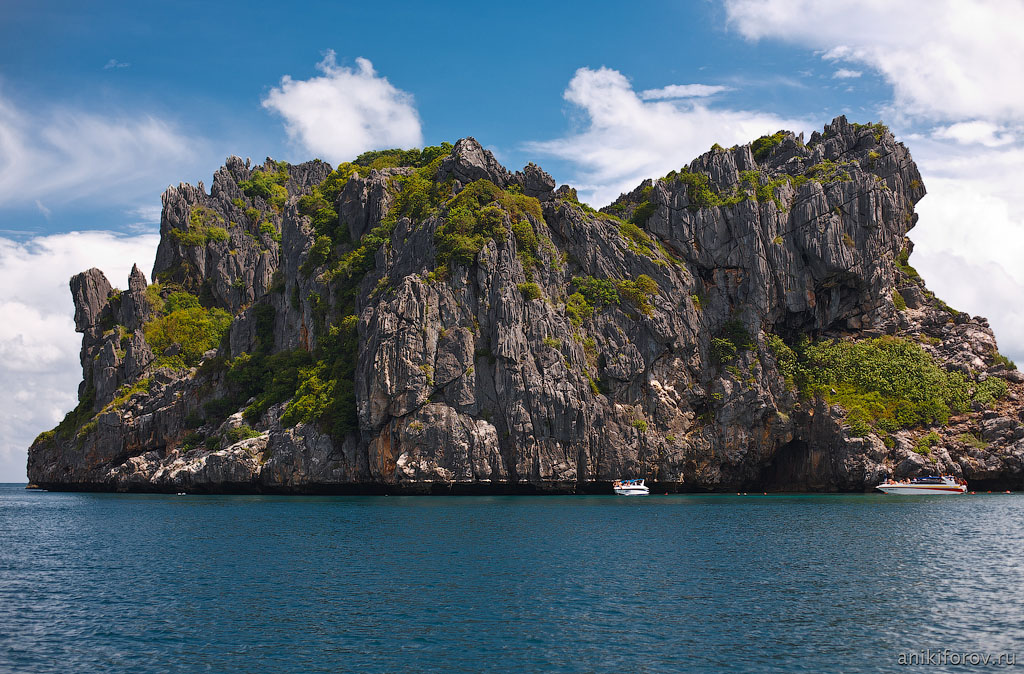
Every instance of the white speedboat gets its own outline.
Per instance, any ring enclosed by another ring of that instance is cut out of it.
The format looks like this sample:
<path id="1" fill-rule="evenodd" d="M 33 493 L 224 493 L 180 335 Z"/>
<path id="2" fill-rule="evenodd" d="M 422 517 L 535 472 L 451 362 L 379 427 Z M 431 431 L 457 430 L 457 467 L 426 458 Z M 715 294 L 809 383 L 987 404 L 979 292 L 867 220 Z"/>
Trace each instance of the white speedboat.
<path id="1" fill-rule="evenodd" d="M 921 477 L 899 482 L 888 480 L 875 488 L 888 494 L 899 494 L 903 495 L 914 494 L 964 494 L 967 490 L 966 481 L 949 475 L 935 476 Z"/>
<path id="2" fill-rule="evenodd" d="M 617 480 L 613 481 L 613 489 L 615 494 L 628 496 L 633 495 L 649 495 L 649 488 L 644 483 L 644 479 L 632 479 L 630 480 Z"/>

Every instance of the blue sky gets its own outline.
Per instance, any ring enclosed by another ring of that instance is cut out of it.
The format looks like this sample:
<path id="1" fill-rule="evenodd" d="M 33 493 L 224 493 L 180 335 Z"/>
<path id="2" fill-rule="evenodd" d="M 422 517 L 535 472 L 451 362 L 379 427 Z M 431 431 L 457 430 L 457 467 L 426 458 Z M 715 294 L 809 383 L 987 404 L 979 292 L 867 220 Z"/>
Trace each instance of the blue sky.
<path id="1" fill-rule="evenodd" d="M 72 273 L 96 264 L 122 285 L 133 262 L 151 270 L 162 190 L 171 183 L 205 181 L 229 154 L 300 161 L 317 156 L 335 162 L 381 146 L 435 144 L 473 134 L 513 170 L 532 160 L 600 206 L 647 177 L 679 167 L 716 142 L 729 146 L 783 128 L 810 132 L 842 113 L 859 122 L 884 120 L 914 153 L 931 194 L 920 204 L 914 262 L 937 293 L 957 308 L 990 317 L 1004 353 L 1024 360 L 1024 265 L 1024 214 L 1015 195 L 1024 170 L 1024 44 L 1016 33 L 1024 18 L 1020 0 L 922 1 L 711 0 L 694 2 L 572 3 L 305 3 L 296 11 L 279 2 L 214 3 L 5 2 L 0 29 L 0 284 L 7 289 L 0 305 L 8 319 L 0 329 L 0 410 L 0 479 L 23 479 L 24 447 L 74 405 L 78 348 L 66 283 Z"/>
<path id="2" fill-rule="evenodd" d="M 773 112 L 782 118 L 805 117 L 819 125 L 841 111 L 872 120 L 889 93 L 878 77 L 832 80 L 836 68 L 807 51 L 769 42 L 753 43 L 726 26 L 724 7 L 715 3 L 649 2 L 642 13 L 618 3 L 575 5 L 564 3 L 459 3 L 442 10 L 421 2 L 389 2 L 385 12 L 375 3 L 311 3 L 301 12 L 287 13 L 279 2 L 147 4 L 141 10 L 122 3 L 65 3 L 15 5 L 0 28 L 0 97 L 28 114 L 90 113 L 112 121 L 156 118 L 198 146 L 183 156 L 138 158 L 149 179 L 95 198 L 71 198 L 61 193 L 11 203 L 1 212 L 7 229 L 38 233 L 97 227 L 123 230 L 141 220 L 136 209 L 155 205 L 166 184 L 207 179 L 227 154 L 297 161 L 312 157 L 308 149 L 288 141 L 279 116 L 261 106 L 261 101 L 285 74 L 299 81 L 318 75 L 316 64 L 332 49 L 340 66 L 351 66 L 362 56 L 397 88 L 412 95 L 422 123 L 422 140 L 429 145 L 473 134 L 515 168 L 530 160 L 541 162 L 563 182 L 574 177 L 571 164 L 527 150 L 526 143 L 557 138 L 579 122 L 579 113 L 561 99 L 576 69 L 606 67 L 623 73 L 639 91 L 683 83 L 708 83 L 731 88 L 714 98 L 716 105 Z"/>

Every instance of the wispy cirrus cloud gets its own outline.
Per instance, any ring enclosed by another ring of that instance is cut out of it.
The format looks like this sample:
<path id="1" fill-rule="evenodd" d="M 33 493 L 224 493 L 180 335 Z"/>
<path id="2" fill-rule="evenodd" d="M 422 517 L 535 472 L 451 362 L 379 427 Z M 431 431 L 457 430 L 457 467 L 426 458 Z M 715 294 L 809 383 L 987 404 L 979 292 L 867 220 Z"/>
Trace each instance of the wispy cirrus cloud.
<path id="1" fill-rule="evenodd" d="M 369 59 L 357 58 L 355 67 L 338 66 L 334 51 L 329 51 L 316 68 L 323 74 L 306 80 L 296 80 L 285 74 L 278 87 L 272 88 L 262 102 L 263 107 L 282 116 L 288 137 L 305 150 L 334 163 L 350 160 L 367 150 L 397 147 L 417 147 L 422 145 L 421 123 L 411 95 L 395 87 L 385 77 L 378 75 Z"/>
<path id="2" fill-rule="evenodd" d="M 644 100 L 658 100 L 691 98 L 708 97 L 723 92 L 731 90 L 730 87 L 719 85 L 691 84 L 685 85 L 670 85 L 662 88 L 645 90 L 639 93 L 640 98 Z"/>
<path id="3" fill-rule="evenodd" d="M 29 110 L 0 95 L 0 208 L 45 203 L 44 208 L 77 200 L 102 200 L 107 203 L 128 204 L 145 196 L 149 197 L 193 171 L 209 154 L 202 141 L 188 136 L 164 119 L 144 113 L 133 116 L 62 106 L 42 106 Z"/>

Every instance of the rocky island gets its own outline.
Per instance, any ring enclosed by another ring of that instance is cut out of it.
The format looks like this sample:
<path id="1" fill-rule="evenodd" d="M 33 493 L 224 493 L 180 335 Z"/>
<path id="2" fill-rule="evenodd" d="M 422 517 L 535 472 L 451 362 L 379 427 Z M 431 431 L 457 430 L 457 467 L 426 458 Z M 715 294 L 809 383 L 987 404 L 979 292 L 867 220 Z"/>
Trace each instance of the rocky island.
<path id="1" fill-rule="evenodd" d="M 852 124 L 841 116 L 808 139 L 783 131 L 731 149 L 716 146 L 676 172 L 643 183 L 598 212 L 533 164 L 512 174 L 472 138 L 421 150 L 369 152 L 336 168 L 318 160 L 296 165 L 229 158 L 209 188 L 182 184 L 164 192 L 160 242 L 150 284 L 137 266 L 121 291 L 95 268 L 71 278 L 76 329 L 83 334 L 79 404 L 55 429 L 42 433 L 29 449 L 29 481 L 50 490 L 318 493 L 604 492 L 613 478 L 644 477 L 660 491 L 864 491 L 887 478 L 951 472 L 980 489 L 1024 487 L 1024 377 L 999 351 L 986 319 L 955 311 L 931 293 L 909 262 L 915 205 L 926 193 L 911 154 L 880 124 Z"/>

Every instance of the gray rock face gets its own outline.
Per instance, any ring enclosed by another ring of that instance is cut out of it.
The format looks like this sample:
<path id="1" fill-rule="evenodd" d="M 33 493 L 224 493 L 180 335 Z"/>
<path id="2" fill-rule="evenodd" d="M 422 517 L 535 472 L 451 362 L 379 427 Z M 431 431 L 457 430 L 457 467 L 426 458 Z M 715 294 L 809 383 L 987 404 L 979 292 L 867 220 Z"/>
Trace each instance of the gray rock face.
<path id="1" fill-rule="evenodd" d="M 251 169 L 237 157 L 231 157 L 215 175 L 210 194 L 206 194 L 201 183 L 197 186 L 183 184 L 169 189 L 162 196 L 161 236 L 153 271 L 154 280 L 173 283 L 197 295 L 207 303 L 225 309 L 234 314 L 267 294 L 274 273 L 280 265 L 280 243 L 283 221 L 287 217 L 288 207 L 326 178 L 331 169 L 325 162 L 315 161 L 281 167 L 268 158 L 263 166 Z M 286 189 L 288 196 L 284 203 L 255 193 L 248 197 L 241 186 L 257 173 L 282 177 L 278 184 Z"/>
<path id="2" fill-rule="evenodd" d="M 531 163 L 526 166 L 522 172 L 517 172 L 511 177 L 510 182 L 521 187 L 523 194 L 537 199 L 543 202 L 551 199 L 554 195 L 555 182 L 552 177 L 537 166 Z"/>
<path id="3" fill-rule="evenodd" d="M 75 307 L 75 319 L 76 331 L 83 332 L 97 323 L 100 312 L 107 303 L 112 287 L 101 270 L 93 268 L 73 276 L 70 281 L 70 287 Z"/>
<path id="4" fill-rule="evenodd" d="M 122 293 L 119 322 L 130 330 L 133 331 L 143 326 L 151 314 L 151 308 L 145 296 L 145 291 L 148 284 L 144 275 L 137 265 L 133 265 L 129 278 L 127 291 Z"/>
<path id="5" fill-rule="evenodd" d="M 385 217 L 395 197 L 394 190 L 390 188 L 392 176 L 409 175 L 412 171 L 407 168 L 387 168 L 380 170 L 371 170 L 368 178 L 364 179 L 357 174 L 350 178 L 338 199 L 338 212 L 342 222 L 347 223 L 351 239 L 356 242 L 368 231 Z"/>
<path id="6" fill-rule="evenodd" d="M 438 178 L 442 181 L 449 179 L 456 181 L 456 190 L 467 184 L 477 180 L 488 180 L 503 188 L 508 185 L 511 177 L 507 169 L 499 164 L 491 152 L 484 149 L 472 136 L 460 140 L 456 143 L 450 156 L 443 161 L 438 172 Z"/>
<path id="7" fill-rule="evenodd" d="M 597 213 L 533 164 L 511 174 L 473 138 L 461 139 L 439 166 L 436 181 L 454 195 L 478 179 L 538 201 L 519 211 L 496 201 L 494 237 L 484 238 L 471 263 L 439 266 L 439 229 L 449 222 L 451 201 L 443 197 L 425 217 L 387 219 L 390 238 L 350 283 L 353 244 L 335 241 L 327 262 L 311 261 L 316 233 L 297 205 L 331 170 L 323 163 L 253 167 L 233 156 L 216 174 L 210 191 L 184 184 L 166 191 L 154 278 L 235 316 L 224 342 L 189 371 L 157 370 L 143 328 L 153 316 L 144 275 L 134 268 L 126 291 L 117 296 L 97 269 L 72 278 L 77 328 L 83 335 L 81 399 L 91 399 L 95 417 L 74 436 L 41 436 L 30 450 L 29 479 L 50 488 L 192 491 L 347 491 L 602 490 L 615 477 L 645 477 L 666 490 L 865 490 L 884 479 L 943 471 L 987 485 L 1024 486 L 1024 427 L 1019 422 L 1024 376 L 992 361 L 997 344 L 986 321 L 947 309 L 905 265 L 916 202 L 926 193 L 907 149 L 878 127 L 852 125 L 840 116 L 806 144 L 790 133 L 766 151 L 744 146 L 710 151 L 664 179 L 649 180 Z M 841 407 L 801 397 L 782 374 L 769 335 L 854 338 L 896 335 L 917 341 L 939 363 L 978 384 L 992 376 L 1007 382 L 1008 394 L 995 406 L 958 416 L 944 427 L 856 437 Z M 218 415 L 210 410 L 237 385 L 226 372 L 226 360 L 255 352 L 304 355 L 330 372 L 343 321 L 355 326 L 358 342 L 350 372 L 334 382 L 333 397 L 351 390 L 353 426 L 346 432 L 331 431 L 335 418 L 296 423 L 280 400 L 245 417 L 255 430 L 245 434 L 241 414 L 256 397 Z M 413 169 L 391 168 L 352 175 L 337 197 L 338 220 L 355 243 L 390 216 Z M 588 276 L 608 284 L 616 298 L 574 314 L 580 285 Z M 751 339 L 725 366 L 716 357 L 715 338 L 739 324 Z M 288 194 L 264 198 L 252 184 L 271 175 Z M 614 216 L 636 219 L 639 231 Z M 654 291 L 637 290 L 646 276 Z M 928 429 L 939 437 L 919 443 Z"/>

